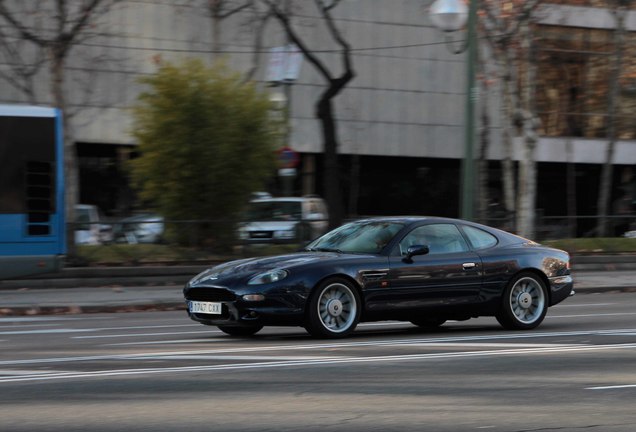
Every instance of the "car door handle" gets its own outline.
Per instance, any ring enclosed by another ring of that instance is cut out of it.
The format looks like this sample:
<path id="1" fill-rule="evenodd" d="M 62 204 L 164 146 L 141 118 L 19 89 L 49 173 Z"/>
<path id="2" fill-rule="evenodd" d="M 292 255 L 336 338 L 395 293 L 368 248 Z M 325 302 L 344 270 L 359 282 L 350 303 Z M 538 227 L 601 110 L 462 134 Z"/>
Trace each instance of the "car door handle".
<path id="1" fill-rule="evenodd" d="M 473 269 L 477 267 L 477 264 L 473 262 L 469 262 L 467 263 L 463 263 L 463 269 L 465 270 L 469 270 Z"/>

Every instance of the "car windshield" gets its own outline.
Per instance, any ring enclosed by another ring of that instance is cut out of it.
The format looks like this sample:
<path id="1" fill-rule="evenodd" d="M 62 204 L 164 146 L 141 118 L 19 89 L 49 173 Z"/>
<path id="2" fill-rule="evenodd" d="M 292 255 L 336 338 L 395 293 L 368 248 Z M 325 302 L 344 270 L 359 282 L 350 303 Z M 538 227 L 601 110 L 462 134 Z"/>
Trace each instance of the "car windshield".
<path id="1" fill-rule="evenodd" d="M 347 224 L 328 233 L 308 245 L 305 249 L 311 251 L 331 251 L 351 253 L 379 253 L 402 228 L 404 224 L 395 222 L 379 221 L 360 221 Z"/>
<path id="2" fill-rule="evenodd" d="M 247 220 L 252 221 L 283 220 L 300 220 L 302 216 L 301 201 L 254 201 L 249 204 L 247 215 Z"/>

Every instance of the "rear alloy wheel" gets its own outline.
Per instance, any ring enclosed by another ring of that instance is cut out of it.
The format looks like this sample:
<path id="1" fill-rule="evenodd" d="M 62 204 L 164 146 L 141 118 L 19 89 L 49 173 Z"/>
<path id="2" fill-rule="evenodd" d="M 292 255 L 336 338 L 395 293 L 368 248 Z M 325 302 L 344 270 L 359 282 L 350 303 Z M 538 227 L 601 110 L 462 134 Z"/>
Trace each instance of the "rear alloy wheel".
<path id="1" fill-rule="evenodd" d="M 252 326 L 227 326 L 223 325 L 218 327 L 221 331 L 229 335 L 233 336 L 244 337 L 248 337 L 253 335 L 260 331 L 264 327 L 260 325 Z"/>
<path id="2" fill-rule="evenodd" d="M 519 330 L 532 329 L 538 326 L 543 320 L 547 312 L 548 306 L 547 290 L 544 282 L 538 276 L 531 273 L 521 273 L 512 280 L 504 292 L 501 308 L 496 317 L 499 323 L 506 329 Z"/>
<path id="3" fill-rule="evenodd" d="M 419 318 L 415 319 L 411 319 L 410 322 L 415 325 L 422 328 L 427 329 L 432 329 L 437 328 L 443 325 L 446 321 L 446 319 L 440 318 Z"/>
<path id="4" fill-rule="evenodd" d="M 351 283 L 341 278 L 333 278 L 327 280 L 319 285 L 310 298 L 307 316 L 306 330 L 314 337 L 337 338 L 346 336 L 353 332 L 359 320 L 360 314 L 360 300 L 358 292 Z"/>

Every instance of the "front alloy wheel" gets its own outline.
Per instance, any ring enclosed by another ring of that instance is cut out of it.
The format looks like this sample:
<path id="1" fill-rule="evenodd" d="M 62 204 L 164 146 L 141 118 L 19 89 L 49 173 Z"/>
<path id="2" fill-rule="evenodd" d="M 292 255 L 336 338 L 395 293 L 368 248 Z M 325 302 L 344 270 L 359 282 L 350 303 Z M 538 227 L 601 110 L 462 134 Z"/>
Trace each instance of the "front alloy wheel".
<path id="1" fill-rule="evenodd" d="M 544 319 L 548 309 L 547 291 L 545 284 L 538 276 L 531 273 L 521 273 L 510 282 L 504 293 L 501 309 L 496 317 L 498 321 L 504 328 L 517 330 L 532 329 L 538 326 Z"/>
<path id="2" fill-rule="evenodd" d="M 340 278 L 333 278 L 322 283 L 312 294 L 309 304 L 306 328 L 311 335 L 316 337 L 335 338 L 347 336 L 356 328 L 360 315 L 360 299 L 357 291 L 350 282 Z"/>

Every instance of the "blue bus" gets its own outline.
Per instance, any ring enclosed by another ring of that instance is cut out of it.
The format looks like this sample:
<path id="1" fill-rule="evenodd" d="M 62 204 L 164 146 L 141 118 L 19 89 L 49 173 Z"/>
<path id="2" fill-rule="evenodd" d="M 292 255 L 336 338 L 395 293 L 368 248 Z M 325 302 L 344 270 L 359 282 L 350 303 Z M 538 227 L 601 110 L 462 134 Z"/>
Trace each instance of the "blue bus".
<path id="1" fill-rule="evenodd" d="M 0 105 L 0 280 L 60 270 L 66 250 L 65 225 L 63 136 L 61 111 L 54 108 L 16 105 Z"/>

